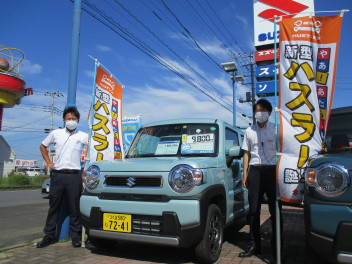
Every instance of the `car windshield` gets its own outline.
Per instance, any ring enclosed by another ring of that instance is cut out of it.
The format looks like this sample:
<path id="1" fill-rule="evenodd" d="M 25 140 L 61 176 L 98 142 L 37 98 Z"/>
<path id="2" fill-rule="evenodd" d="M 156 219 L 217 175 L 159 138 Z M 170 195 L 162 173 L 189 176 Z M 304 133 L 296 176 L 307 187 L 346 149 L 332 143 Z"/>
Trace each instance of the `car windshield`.
<path id="1" fill-rule="evenodd" d="M 328 151 L 328 152 L 345 151 L 352 151 L 352 124 L 350 121 L 352 118 L 352 113 L 346 113 L 339 115 L 332 115 L 329 121 L 327 133 L 325 141 L 325 145 Z"/>
<path id="2" fill-rule="evenodd" d="M 197 156 L 216 156 L 218 152 L 218 124 L 169 124 L 167 125 L 153 126 L 141 128 L 136 135 L 127 153 L 126 158 L 154 157 L 169 156 L 184 156 L 188 155 Z"/>

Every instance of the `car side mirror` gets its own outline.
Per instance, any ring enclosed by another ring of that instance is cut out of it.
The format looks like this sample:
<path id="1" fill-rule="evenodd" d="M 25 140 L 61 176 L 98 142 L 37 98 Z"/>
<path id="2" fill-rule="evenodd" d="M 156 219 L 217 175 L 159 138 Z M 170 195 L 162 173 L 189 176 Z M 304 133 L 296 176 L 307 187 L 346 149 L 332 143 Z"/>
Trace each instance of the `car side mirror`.
<path id="1" fill-rule="evenodd" d="M 229 149 L 229 153 L 226 159 L 227 166 L 230 167 L 233 160 L 233 159 L 237 158 L 238 159 L 242 157 L 243 155 L 243 151 L 240 146 L 234 146 Z"/>
<path id="2" fill-rule="evenodd" d="M 234 146 L 230 148 L 229 151 L 229 156 L 235 158 L 239 158 L 243 157 L 243 151 L 240 146 Z"/>

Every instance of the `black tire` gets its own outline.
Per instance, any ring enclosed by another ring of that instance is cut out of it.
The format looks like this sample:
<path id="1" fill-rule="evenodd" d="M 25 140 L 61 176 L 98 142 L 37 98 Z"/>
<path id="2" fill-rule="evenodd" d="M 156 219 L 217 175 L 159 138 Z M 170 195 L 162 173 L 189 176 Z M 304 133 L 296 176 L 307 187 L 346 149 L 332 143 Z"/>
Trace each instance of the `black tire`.
<path id="1" fill-rule="evenodd" d="M 209 206 L 207 215 L 206 224 L 202 240 L 196 245 L 195 250 L 195 254 L 200 263 L 208 264 L 216 262 L 219 258 L 221 252 L 223 241 L 224 226 L 221 211 L 217 205 L 213 204 Z"/>
<path id="2" fill-rule="evenodd" d="M 115 241 L 103 239 L 97 238 L 95 238 L 88 236 L 88 241 L 95 247 L 101 249 L 109 249 L 113 247 L 116 243 Z"/>
<path id="3" fill-rule="evenodd" d="M 330 262 L 325 259 L 321 256 L 316 253 L 315 251 L 308 246 L 306 245 L 305 263 L 308 264 L 330 264 Z"/>

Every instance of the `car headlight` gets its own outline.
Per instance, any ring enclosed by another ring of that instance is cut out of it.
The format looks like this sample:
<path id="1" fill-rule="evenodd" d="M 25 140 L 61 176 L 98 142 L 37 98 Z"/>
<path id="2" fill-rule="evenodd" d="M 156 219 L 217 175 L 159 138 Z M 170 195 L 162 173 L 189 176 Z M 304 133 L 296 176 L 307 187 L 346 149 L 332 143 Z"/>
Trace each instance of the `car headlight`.
<path id="1" fill-rule="evenodd" d="M 90 166 L 85 172 L 85 176 L 83 177 L 83 181 L 86 188 L 90 190 L 94 190 L 98 185 L 99 184 L 100 170 L 98 166 L 92 165 L 94 166 Z"/>
<path id="2" fill-rule="evenodd" d="M 169 183 L 172 189 L 177 192 L 179 193 L 183 193 L 191 191 L 194 187 L 194 186 L 199 185 L 202 183 L 203 179 L 203 174 L 201 170 L 195 169 L 188 165 L 178 165 L 171 170 L 169 174 Z"/>
<path id="3" fill-rule="evenodd" d="M 330 197 L 334 197 L 342 195 L 346 191 L 350 184 L 350 178 L 347 169 L 343 166 L 338 164 L 328 163 L 329 164 L 324 164 L 316 168 L 308 169 L 305 174 L 305 182 L 310 186 L 315 188 L 315 190 L 323 195 Z"/>

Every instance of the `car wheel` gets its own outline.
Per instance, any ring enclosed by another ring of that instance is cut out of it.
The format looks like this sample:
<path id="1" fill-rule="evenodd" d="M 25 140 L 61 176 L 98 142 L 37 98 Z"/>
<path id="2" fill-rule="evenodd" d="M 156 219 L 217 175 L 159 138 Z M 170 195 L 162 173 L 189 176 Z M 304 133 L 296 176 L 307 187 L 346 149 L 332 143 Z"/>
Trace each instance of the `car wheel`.
<path id="1" fill-rule="evenodd" d="M 305 253 L 305 263 L 308 264 L 328 264 L 331 262 L 329 262 L 321 256 L 314 251 L 308 244 L 306 241 L 305 248 L 306 252 Z"/>
<path id="2" fill-rule="evenodd" d="M 314 264 L 329 264 L 329 262 L 324 259 L 313 250 L 311 248 L 307 247 L 306 247 L 306 259 L 305 263 Z"/>
<path id="3" fill-rule="evenodd" d="M 93 237 L 88 236 L 88 240 L 94 247 L 102 249 L 109 249 L 113 247 L 116 243 L 115 241 L 103 239 L 95 238 L 91 238 Z"/>
<path id="4" fill-rule="evenodd" d="M 223 235 L 224 227 L 222 218 L 222 214 L 218 206 L 214 204 L 209 206 L 207 215 L 206 224 L 202 240 L 199 243 L 195 248 L 195 254 L 198 260 L 202 263 L 213 263 L 217 261 L 220 255 L 223 241 Z"/>

